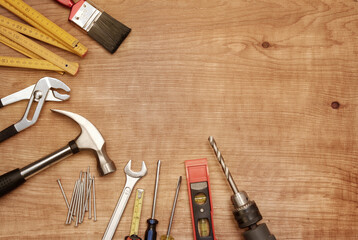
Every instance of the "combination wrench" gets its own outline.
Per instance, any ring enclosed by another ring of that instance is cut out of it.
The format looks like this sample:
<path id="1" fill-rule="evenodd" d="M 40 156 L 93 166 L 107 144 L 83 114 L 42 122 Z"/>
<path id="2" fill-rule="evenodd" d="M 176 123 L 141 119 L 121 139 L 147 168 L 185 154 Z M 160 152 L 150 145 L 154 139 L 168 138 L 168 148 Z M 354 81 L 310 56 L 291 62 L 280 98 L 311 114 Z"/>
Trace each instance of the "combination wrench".
<path id="1" fill-rule="evenodd" d="M 102 240 L 110 240 L 112 239 L 114 235 L 122 215 L 124 211 L 128 201 L 136 183 L 143 177 L 147 174 L 147 170 L 146 166 L 144 162 L 142 162 L 142 167 L 140 172 L 135 172 L 131 170 L 131 159 L 127 164 L 124 169 L 124 171 L 126 175 L 126 183 L 124 188 L 118 201 L 114 211 L 105 232 L 103 236 Z"/>

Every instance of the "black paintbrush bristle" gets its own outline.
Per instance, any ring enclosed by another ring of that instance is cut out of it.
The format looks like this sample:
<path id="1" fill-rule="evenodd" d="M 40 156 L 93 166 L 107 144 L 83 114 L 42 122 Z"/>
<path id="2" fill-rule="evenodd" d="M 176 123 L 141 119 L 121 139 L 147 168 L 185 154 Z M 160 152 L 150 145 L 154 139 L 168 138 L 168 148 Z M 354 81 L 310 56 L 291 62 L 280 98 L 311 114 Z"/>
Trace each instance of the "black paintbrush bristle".
<path id="1" fill-rule="evenodd" d="M 130 32 L 132 30 L 112 17 L 105 12 L 102 12 L 101 16 L 98 19 L 94 24 L 88 33 L 89 36 L 103 46 L 108 51 L 113 54 L 118 48 L 128 35 Z"/>

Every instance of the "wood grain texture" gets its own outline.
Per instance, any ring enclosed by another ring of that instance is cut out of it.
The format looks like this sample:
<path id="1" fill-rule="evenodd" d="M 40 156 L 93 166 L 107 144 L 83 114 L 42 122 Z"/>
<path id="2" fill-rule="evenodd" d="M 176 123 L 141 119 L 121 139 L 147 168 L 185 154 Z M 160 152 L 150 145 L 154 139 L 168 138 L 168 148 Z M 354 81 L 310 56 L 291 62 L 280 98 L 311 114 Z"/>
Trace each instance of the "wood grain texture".
<path id="1" fill-rule="evenodd" d="M 148 164 L 148 175 L 136 185 L 146 190 L 139 234 L 144 235 L 146 219 L 150 216 L 157 159 L 163 160 L 156 215 L 159 221 L 158 232 L 160 236 L 166 232 L 178 176 L 185 176 L 184 161 L 189 159 L 208 158 L 213 199 L 215 228 L 218 239 L 243 239 L 232 215 L 230 197 L 231 191 L 207 141 L 209 135 L 214 136 L 239 188 L 246 191 L 258 205 L 270 229 L 278 239 L 358 239 L 357 169 L 358 151 L 358 83 L 357 79 L 358 27 L 358 2 L 351 0 L 233 0 L 192 1 L 182 0 L 161 1 L 145 0 L 97 0 L 96 3 L 112 16 L 132 28 L 132 32 L 115 54 L 111 55 L 95 42 L 67 21 L 69 10 L 52 1 L 28 0 L 28 3 L 76 37 L 90 49 L 88 55 L 83 59 L 52 47 L 48 48 L 71 61 L 80 61 L 80 73 L 74 77 L 48 72 L 1 68 L 0 81 L 0 96 L 5 96 L 33 84 L 43 76 L 57 77 L 67 83 L 72 89 L 70 101 L 60 103 L 47 102 L 36 125 L 0 144 L 0 174 L 25 165 L 61 147 L 78 135 L 80 130 L 71 120 L 50 112 L 51 108 L 71 111 L 86 117 L 101 131 L 107 142 L 108 153 L 117 165 L 118 172 L 105 177 L 98 176 L 94 154 L 84 151 L 52 167 L 31 179 L 17 190 L 0 199 L 0 239 L 101 239 L 124 184 L 125 178 L 122 170 L 129 159 L 133 159 L 133 169 L 138 169 L 142 160 Z M 67 210 L 55 179 L 61 178 L 68 196 L 80 170 L 85 170 L 88 165 L 96 173 L 98 222 L 87 221 L 77 228 L 64 225 Z M 187 190 L 184 179 L 179 197 L 172 233 L 176 239 L 193 239 Z M 0 109 L 0 130 L 20 119 L 26 106 L 25 101 Z M 133 195 L 116 232 L 116 239 L 120 239 L 129 233 L 134 200 Z M 0 55 L 21 56 L 1 44 Z M 0 14 L 17 19 L 5 10 L 0 8 Z M 337 100 L 341 106 L 334 110 L 330 104 Z"/>

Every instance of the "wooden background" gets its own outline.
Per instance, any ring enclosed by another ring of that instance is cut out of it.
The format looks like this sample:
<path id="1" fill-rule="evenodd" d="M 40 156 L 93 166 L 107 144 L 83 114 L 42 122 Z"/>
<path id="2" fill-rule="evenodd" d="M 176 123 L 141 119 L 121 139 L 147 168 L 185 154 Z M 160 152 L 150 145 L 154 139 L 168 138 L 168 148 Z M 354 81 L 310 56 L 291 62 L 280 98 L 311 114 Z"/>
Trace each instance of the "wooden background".
<path id="1" fill-rule="evenodd" d="M 89 119 L 102 133 L 106 140 L 108 153 L 117 166 L 118 171 L 105 177 L 98 176 L 94 154 L 85 151 L 65 160 L 34 177 L 18 189 L 0 199 L 0 239 L 101 239 L 125 182 L 124 167 L 129 159 L 133 159 L 133 169 L 138 171 L 142 160 L 148 165 L 148 175 L 136 185 L 146 190 L 139 234 L 144 237 L 146 219 L 150 216 L 157 160 L 162 159 L 162 165 L 156 214 L 159 221 L 158 235 L 165 234 L 167 227 L 178 176 L 184 177 L 172 230 L 174 239 L 193 239 L 184 164 L 187 159 L 208 158 L 213 201 L 215 230 L 218 239 L 243 239 L 231 212 L 231 191 L 207 140 L 209 134 L 214 136 L 239 188 L 246 191 L 259 207 L 266 223 L 278 239 L 358 239 L 357 171 L 358 145 L 358 72 L 358 3 L 353 0 L 307 0 L 303 1 L 283 0 L 174 0 L 164 1 L 142 0 L 97 0 L 96 3 L 117 19 L 132 28 L 132 32 L 116 53 L 111 55 L 67 20 L 69 10 L 52 1 L 28 0 L 27 2 L 76 37 L 90 49 L 88 55 L 83 59 L 52 47 L 47 47 L 65 58 L 80 62 L 80 73 L 75 77 L 42 71 L 1 68 L 1 81 L 0 96 L 5 96 L 37 82 L 42 76 L 58 77 L 72 88 L 70 100 L 62 103 L 46 102 L 37 124 L 0 144 L 0 174 L 24 166 L 63 146 L 79 134 L 79 127 L 67 118 L 50 112 L 51 108 L 73 111 Z M 60 177 L 68 196 L 81 169 L 85 170 L 88 165 L 96 175 L 98 222 L 86 221 L 78 227 L 64 225 L 67 211 L 56 181 Z M 0 109 L 0 129 L 4 128 L 20 119 L 28 103 L 24 101 Z M 132 195 L 114 239 L 123 239 L 129 232 L 134 200 Z M 0 55 L 19 56 L 21 55 L 0 44 Z M 0 14 L 18 19 L 4 9 L 0 9 Z M 331 104 L 336 101 L 340 104 L 338 109 L 332 108 Z"/>

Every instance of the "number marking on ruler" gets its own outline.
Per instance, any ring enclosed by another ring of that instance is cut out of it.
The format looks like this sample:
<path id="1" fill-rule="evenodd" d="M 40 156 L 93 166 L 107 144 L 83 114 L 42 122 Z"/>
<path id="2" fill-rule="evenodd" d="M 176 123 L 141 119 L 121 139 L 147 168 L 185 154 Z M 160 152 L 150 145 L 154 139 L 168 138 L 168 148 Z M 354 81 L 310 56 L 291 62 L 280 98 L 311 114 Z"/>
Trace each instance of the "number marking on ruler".
<path id="1" fill-rule="evenodd" d="M 79 56 L 84 57 L 89 49 L 87 47 L 80 43 L 78 43 L 76 47 L 72 48 L 72 47 L 65 43 L 64 43 L 62 39 L 51 32 L 48 31 L 40 25 L 40 24 L 28 17 L 10 4 L 4 0 L 0 0 L 0 5 L 2 6 L 17 16 L 37 29 L 51 37 L 55 40 L 57 41 L 68 48 L 68 51 L 70 51 Z M 49 21 L 51 20 L 46 19 Z"/>
<path id="2" fill-rule="evenodd" d="M 47 60 L 55 65 L 59 67 L 63 70 L 73 75 L 75 75 L 78 71 L 79 66 L 78 63 L 76 63 L 70 62 L 50 51 L 40 45 L 20 34 L 12 30 L 0 26 L 0 34 L 1 34 L 13 41 L 25 47 L 29 50 L 41 57 Z"/>
<path id="3" fill-rule="evenodd" d="M 42 58 L 32 52 L 24 47 L 14 42 L 0 34 L 0 42 L 17 51 L 23 54 L 28 57 L 36 59 L 42 59 Z"/>
<path id="4" fill-rule="evenodd" d="M 62 69 L 54 65 L 46 60 L 32 59 L 25 58 L 9 57 L 0 56 L 0 66 L 14 67 L 23 68 L 37 69 L 41 70 L 45 70 L 58 71 L 58 72 L 63 71 Z"/>
<path id="5" fill-rule="evenodd" d="M 64 45 L 53 39 L 47 35 L 33 27 L 27 25 L 16 21 L 5 17 L 1 15 L 0 16 L 0 25 L 2 26 L 18 32 L 30 37 L 52 45 L 65 50 L 68 51 L 73 52 L 73 49 L 70 48 Z"/>
<path id="6" fill-rule="evenodd" d="M 49 32 L 53 33 L 55 35 L 65 43 L 72 47 L 72 48 L 76 47 L 79 42 L 80 41 L 68 33 L 63 29 L 48 19 L 43 15 L 39 12 L 24 2 L 20 0 L 4 0 L 8 3 L 14 7 L 22 13 L 40 25 Z"/>

